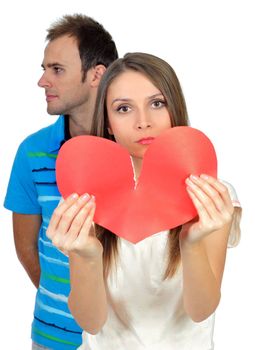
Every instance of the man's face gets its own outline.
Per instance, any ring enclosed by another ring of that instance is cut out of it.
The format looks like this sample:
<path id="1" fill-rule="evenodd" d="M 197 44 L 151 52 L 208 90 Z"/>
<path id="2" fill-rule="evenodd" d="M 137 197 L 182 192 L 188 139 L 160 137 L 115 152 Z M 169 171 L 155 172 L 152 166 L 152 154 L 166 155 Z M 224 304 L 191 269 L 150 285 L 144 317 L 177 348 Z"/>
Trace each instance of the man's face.
<path id="1" fill-rule="evenodd" d="M 39 86 L 45 89 L 45 92 L 47 104 L 47 112 L 52 115 L 64 114 L 73 115 L 78 112 L 83 111 L 89 100 L 90 94 L 90 89 L 89 85 L 86 81 L 82 82 L 83 71 L 76 40 L 74 38 L 67 36 L 62 36 L 48 43 L 45 49 L 42 66 L 44 70 L 43 74 L 38 83 Z"/>

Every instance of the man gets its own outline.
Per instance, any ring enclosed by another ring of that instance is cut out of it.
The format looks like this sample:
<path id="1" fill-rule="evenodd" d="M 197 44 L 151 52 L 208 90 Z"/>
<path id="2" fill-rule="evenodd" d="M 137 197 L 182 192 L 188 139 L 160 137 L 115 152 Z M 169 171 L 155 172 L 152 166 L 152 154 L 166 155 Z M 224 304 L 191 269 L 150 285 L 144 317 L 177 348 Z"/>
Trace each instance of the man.
<path id="1" fill-rule="evenodd" d="M 38 83 L 45 91 L 48 113 L 52 115 L 61 115 L 55 123 L 27 137 L 21 144 L 17 152 L 10 179 L 4 205 L 13 212 L 13 225 L 15 244 L 18 257 L 34 285 L 38 288 L 36 298 L 34 316 L 32 327 L 32 349 L 50 349 L 69 350 L 76 349 L 81 343 L 81 330 L 70 313 L 67 303 L 67 299 L 70 291 L 69 270 L 68 258 L 55 248 L 46 236 L 47 227 L 51 216 L 61 197 L 56 185 L 55 170 L 55 163 L 58 152 L 61 146 L 68 138 L 89 133 L 93 114 L 98 85 L 103 74 L 110 63 L 119 56 L 111 36 L 100 24 L 89 17 L 81 15 L 66 15 L 48 29 L 47 44 L 42 65 L 44 72 Z"/>

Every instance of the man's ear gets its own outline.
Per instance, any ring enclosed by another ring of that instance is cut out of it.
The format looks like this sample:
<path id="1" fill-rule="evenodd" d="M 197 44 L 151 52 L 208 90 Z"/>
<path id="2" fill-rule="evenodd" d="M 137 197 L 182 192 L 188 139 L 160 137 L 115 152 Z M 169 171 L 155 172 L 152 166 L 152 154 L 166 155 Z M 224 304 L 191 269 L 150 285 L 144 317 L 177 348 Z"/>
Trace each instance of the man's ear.
<path id="1" fill-rule="evenodd" d="M 99 84 L 102 77 L 102 76 L 106 70 L 106 67 L 104 65 L 100 64 L 101 65 L 98 65 L 93 68 L 92 67 L 91 87 L 98 87 Z"/>

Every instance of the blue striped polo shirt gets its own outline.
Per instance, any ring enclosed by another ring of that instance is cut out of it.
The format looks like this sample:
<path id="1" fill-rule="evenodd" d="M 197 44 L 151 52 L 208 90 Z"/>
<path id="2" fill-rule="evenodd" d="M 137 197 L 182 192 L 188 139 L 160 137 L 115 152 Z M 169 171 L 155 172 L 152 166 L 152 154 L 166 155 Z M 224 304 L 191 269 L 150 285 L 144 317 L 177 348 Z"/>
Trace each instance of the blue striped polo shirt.
<path id="1" fill-rule="evenodd" d="M 32 340 L 51 349 L 58 350 L 70 350 L 75 349 L 82 343 L 81 336 L 82 331 L 75 321 L 68 308 L 67 302 L 70 289 L 70 282 L 68 258 L 59 251 L 46 236 L 46 231 L 52 214 L 59 202 L 61 196 L 56 185 L 55 168 L 55 164 L 58 152 L 61 145 L 65 138 L 65 120 L 64 116 L 60 116 L 55 123 L 27 137 L 20 145 L 15 158 L 11 174 L 4 204 L 5 208 L 17 213 L 24 214 L 40 214 L 42 217 L 42 222 L 38 236 L 38 248 L 41 270 L 40 285 L 36 295 L 34 314 L 34 319 L 32 325 Z"/>

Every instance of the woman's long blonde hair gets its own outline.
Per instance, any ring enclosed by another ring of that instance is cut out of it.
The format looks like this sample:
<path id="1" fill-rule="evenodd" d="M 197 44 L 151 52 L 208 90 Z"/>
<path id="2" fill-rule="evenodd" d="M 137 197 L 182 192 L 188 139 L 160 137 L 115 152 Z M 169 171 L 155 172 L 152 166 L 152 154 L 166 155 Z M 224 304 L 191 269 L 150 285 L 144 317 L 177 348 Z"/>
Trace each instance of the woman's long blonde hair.
<path id="1" fill-rule="evenodd" d="M 187 126 L 189 123 L 185 100 L 182 91 L 179 81 L 172 67 L 165 61 L 155 56 L 144 53 L 128 53 L 122 58 L 116 60 L 110 65 L 103 76 L 99 85 L 91 132 L 92 135 L 106 138 L 115 141 L 113 136 L 108 133 L 108 116 L 106 106 L 106 98 L 108 88 L 116 77 L 125 72 L 130 70 L 144 74 L 161 92 L 164 96 L 171 121 L 172 127 L 179 126 Z M 97 235 L 102 244 L 104 249 L 103 257 L 105 277 L 109 272 L 113 263 L 118 258 L 118 237 L 107 229 L 96 225 Z M 179 234 L 181 226 L 171 229 L 168 240 L 168 250 L 169 256 L 164 278 L 169 278 L 173 276 L 178 268 L 180 261 Z"/>

